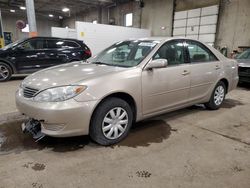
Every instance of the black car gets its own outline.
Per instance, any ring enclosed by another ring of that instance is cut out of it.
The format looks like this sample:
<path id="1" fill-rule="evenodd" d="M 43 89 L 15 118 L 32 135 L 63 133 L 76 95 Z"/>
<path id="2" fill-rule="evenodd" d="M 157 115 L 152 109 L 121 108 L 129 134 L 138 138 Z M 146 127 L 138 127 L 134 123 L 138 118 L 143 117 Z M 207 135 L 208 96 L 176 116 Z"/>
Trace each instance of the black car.
<path id="1" fill-rule="evenodd" d="M 238 61 L 239 70 L 238 68 L 239 76 L 239 82 L 241 83 L 245 82 L 250 83 L 250 49 L 245 51 L 244 52 L 236 57 L 237 63 Z"/>
<path id="2" fill-rule="evenodd" d="M 30 73 L 49 67 L 65 63 L 87 59 L 91 56 L 91 52 L 87 45 L 81 41 L 74 39 L 67 39 L 48 37 L 35 37 L 33 38 L 24 39 L 8 45 L 1 49 L 0 50 L 0 81 L 5 81 L 9 80 L 12 74 L 26 74 Z"/>

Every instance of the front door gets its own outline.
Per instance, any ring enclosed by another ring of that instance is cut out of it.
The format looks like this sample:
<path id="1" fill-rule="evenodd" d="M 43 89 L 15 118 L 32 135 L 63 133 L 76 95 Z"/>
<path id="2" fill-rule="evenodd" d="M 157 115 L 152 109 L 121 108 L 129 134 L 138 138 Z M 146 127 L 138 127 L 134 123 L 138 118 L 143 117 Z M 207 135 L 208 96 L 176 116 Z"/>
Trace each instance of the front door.
<path id="1" fill-rule="evenodd" d="M 21 71 L 19 72 L 32 72 L 43 68 L 47 66 L 43 65 L 46 64 L 46 55 L 45 51 L 46 47 L 46 43 L 44 39 L 40 39 L 34 38 L 35 39 L 30 39 L 24 42 L 17 47 L 13 52 L 13 57 L 15 58 L 15 62 L 17 66 L 17 69 Z"/>
<path id="2" fill-rule="evenodd" d="M 182 40 L 174 40 L 165 43 L 155 54 L 152 59 L 168 59 L 168 66 L 165 68 L 156 68 L 152 70 L 144 70 L 142 73 L 142 90 L 143 114 L 148 115 L 156 113 L 183 105 L 188 102 L 189 97 L 190 83 L 190 65 L 186 61 L 186 56 L 184 50 L 184 45 Z"/>

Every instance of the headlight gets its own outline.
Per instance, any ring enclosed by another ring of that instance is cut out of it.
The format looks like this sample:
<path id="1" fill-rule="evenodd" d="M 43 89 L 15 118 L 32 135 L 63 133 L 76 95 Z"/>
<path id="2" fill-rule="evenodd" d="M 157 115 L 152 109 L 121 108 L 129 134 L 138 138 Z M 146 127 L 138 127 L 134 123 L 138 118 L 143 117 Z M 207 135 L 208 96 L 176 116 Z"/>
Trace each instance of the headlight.
<path id="1" fill-rule="evenodd" d="M 56 102 L 63 101 L 67 100 L 76 96 L 82 92 L 88 87 L 84 86 L 64 86 L 62 87 L 57 87 L 48 89 L 43 91 L 39 93 L 34 97 L 34 101 L 39 102 Z"/>

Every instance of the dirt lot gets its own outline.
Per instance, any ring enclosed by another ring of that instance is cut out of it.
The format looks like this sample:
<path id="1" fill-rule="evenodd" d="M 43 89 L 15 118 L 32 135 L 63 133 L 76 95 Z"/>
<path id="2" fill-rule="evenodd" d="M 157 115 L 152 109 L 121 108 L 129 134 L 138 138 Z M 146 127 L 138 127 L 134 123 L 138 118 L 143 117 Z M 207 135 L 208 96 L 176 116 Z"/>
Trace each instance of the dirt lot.
<path id="1" fill-rule="evenodd" d="M 0 187 L 37 187 L 41 188 L 66 187 L 179 187 L 197 187 L 209 188 L 213 187 L 238 188 L 250 188 L 250 87 L 244 86 L 239 88 L 228 95 L 223 107 L 217 111 L 208 111 L 200 105 L 181 110 L 139 123 L 135 124 L 129 137 L 120 144 L 110 147 L 101 147 L 90 141 L 89 136 L 63 139 L 47 138 L 36 144 L 29 135 L 22 135 L 20 125 L 24 117 L 20 116 L 16 111 L 13 97 L 20 80 L 15 80 L 10 82 L 0 84 L 0 114 L 8 118 L 0 118 Z"/>

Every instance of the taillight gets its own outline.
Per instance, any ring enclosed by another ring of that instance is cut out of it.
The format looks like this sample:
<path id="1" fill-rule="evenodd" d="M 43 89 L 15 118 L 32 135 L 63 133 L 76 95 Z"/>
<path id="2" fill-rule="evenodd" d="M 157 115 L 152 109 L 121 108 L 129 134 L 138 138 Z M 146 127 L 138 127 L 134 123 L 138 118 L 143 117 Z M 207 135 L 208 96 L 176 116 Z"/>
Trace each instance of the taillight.
<path id="1" fill-rule="evenodd" d="M 85 54 L 89 56 L 90 58 L 92 55 L 92 54 L 90 50 L 85 50 Z"/>

